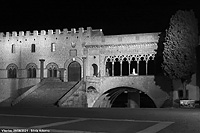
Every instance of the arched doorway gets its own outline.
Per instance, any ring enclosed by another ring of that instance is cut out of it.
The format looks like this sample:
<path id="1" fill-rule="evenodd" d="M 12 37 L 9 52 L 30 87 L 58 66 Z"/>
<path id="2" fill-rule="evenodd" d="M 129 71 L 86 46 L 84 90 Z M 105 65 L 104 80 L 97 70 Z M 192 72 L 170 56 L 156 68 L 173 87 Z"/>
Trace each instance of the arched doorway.
<path id="1" fill-rule="evenodd" d="M 68 81 L 80 81 L 81 79 L 81 65 L 76 61 L 74 61 L 70 63 L 68 67 Z"/>

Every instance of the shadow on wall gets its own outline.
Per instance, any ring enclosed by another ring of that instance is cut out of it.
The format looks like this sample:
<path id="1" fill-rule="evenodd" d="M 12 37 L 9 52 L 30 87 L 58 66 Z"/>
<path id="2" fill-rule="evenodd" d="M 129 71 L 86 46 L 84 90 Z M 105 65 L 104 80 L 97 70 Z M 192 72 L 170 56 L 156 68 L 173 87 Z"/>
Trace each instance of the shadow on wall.
<path id="1" fill-rule="evenodd" d="M 10 97 L 15 98 L 18 96 L 18 89 L 17 91 L 18 87 L 18 79 L 17 78 L 15 79 L 9 79 L 11 80 L 10 83 Z"/>

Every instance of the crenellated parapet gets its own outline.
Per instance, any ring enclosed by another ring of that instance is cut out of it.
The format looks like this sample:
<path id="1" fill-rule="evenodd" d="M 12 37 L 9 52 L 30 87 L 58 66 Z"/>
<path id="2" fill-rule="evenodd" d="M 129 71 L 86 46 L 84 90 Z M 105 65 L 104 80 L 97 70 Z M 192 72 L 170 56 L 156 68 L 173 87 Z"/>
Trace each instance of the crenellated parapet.
<path id="1" fill-rule="evenodd" d="M 114 35 L 104 36 L 104 38 L 102 38 L 102 42 L 105 43 L 110 44 L 114 44 L 129 43 L 141 43 L 154 42 L 158 42 L 159 38 L 159 36 L 160 32 L 156 32 L 158 33 L 145 33 L 135 34 L 119 35 Z"/>
<path id="2" fill-rule="evenodd" d="M 111 49 L 116 47 L 120 48 L 125 47 L 135 47 L 135 49 L 141 49 L 143 47 L 151 47 L 157 49 L 157 44 L 159 40 L 159 38 L 160 32 L 157 32 L 153 33 L 144 33 L 136 34 L 118 35 L 113 35 L 101 36 L 98 41 L 100 42 L 96 43 L 91 43 L 85 46 L 88 48 L 111 48 Z"/>
<path id="3" fill-rule="evenodd" d="M 80 27 L 77 31 L 75 28 L 71 28 L 71 30 L 66 29 L 66 28 L 62 30 L 58 29 L 52 30 L 51 29 L 47 30 L 40 30 L 42 31 L 35 30 L 31 32 L 32 31 L 23 31 L 15 32 L 17 31 L 3 33 L 2 31 L 0 34 L 0 38 L 9 38 L 16 37 L 31 36 L 41 36 L 39 35 L 43 36 L 48 35 L 46 36 L 51 35 L 62 35 L 60 34 L 68 35 L 72 35 L 76 34 L 79 35 L 83 35 L 83 34 L 88 36 L 89 35 L 90 37 L 92 30 L 92 28 L 91 27 L 87 27 L 86 31 L 85 29 L 81 27 L 81 29 Z"/>

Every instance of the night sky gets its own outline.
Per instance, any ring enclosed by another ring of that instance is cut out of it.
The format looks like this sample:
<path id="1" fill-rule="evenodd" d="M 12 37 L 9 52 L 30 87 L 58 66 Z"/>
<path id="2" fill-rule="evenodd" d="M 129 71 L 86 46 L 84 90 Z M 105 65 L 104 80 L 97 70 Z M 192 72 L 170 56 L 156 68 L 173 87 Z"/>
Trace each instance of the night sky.
<path id="1" fill-rule="evenodd" d="M 87 27 L 91 27 L 94 29 L 102 29 L 105 35 L 131 34 L 138 33 L 158 32 L 165 31 L 168 27 L 171 16 L 175 14 L 178 9 L 185 10 L 193 9 L 197 18 L 199 19 L 200 13 L 200 7 L 198 3 L 194 3 L 189 0 L 187 2 L 180 0 L 173 2 L 169 0 L 159 2 L 154 0 L 133 0 L 129 1 L 123 0 L 113 0 L 101 1 L 95 0 L 91 1 L 79 0 L 81 1 L 73 0 L 65 0 L 61 1 L 57 0 L 29 0 L 25 1 L 17 0 L 1 0 L 1 5 L 0 9 L 1 13 L 0 28 L 0 32 L 25 31 L 29 30 L 31 31 L 36 30 L 61 29 L 67 28 L 71 31 L 71 28 L 77 28 L 82 27 L 86 29 Z"/>

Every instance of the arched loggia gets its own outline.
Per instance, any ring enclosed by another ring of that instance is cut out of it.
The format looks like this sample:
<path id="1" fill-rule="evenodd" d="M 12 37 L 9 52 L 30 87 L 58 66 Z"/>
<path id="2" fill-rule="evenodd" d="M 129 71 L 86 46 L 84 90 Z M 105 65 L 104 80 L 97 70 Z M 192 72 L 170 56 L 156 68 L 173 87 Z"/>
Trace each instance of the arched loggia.
<path id="1" fill-rule="evenodd" d="M 119 56 L 114 56 L 106 57 L 106 65 L 105 70 L 106 76 L 122 76 L 145 75 L 154 75 L 155 71 L 154 58 L 154 56 L 150 54 L 146 55 L 142 55 L 126 56 L 123 55 Z"/>

